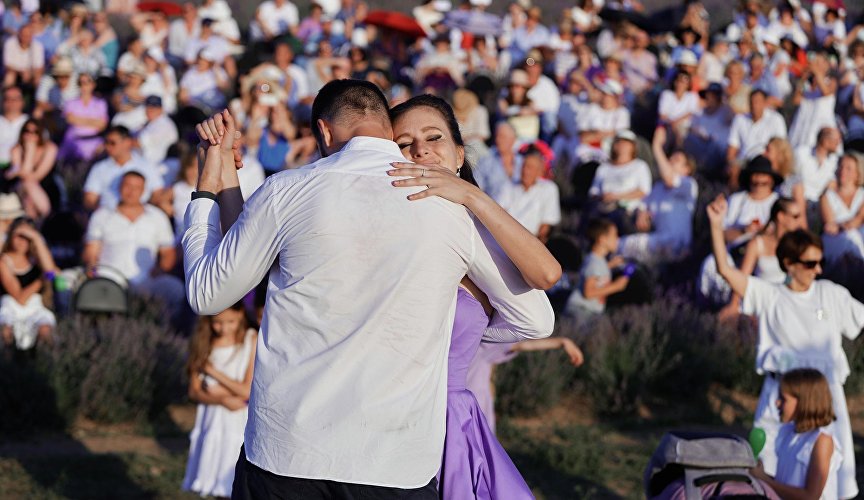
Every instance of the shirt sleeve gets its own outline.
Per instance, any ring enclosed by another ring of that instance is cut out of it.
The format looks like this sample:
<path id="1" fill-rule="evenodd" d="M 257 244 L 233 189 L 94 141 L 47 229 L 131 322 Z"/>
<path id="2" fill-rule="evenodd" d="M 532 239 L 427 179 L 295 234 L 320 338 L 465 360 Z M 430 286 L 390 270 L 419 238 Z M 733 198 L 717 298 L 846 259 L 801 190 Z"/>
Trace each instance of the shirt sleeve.
<path id="1" fill-rule="evenodd" d="M 733 120 L 730 129 L 727 144 L 729 147 L 733 147 L 739 150 L 741 146 L 740 139 L 740 130 L 743 125 L 740 115 L 736 115 Z"/>
<path id="2" fill-rule="evenodd" d="M 37 41 L 35 40 L 30 43 L 32 43 L 31 52 L 33 52 L 32 59 L 32 65 L 33 69 L 43 69 L 45 66 L 45 51 L 43 46 Z"/>
<path id="3" fill-rule="evenodd" d="M 651 174 L 650 169 L 647 165 L 643 163 L 640 167 L 639 174 L 639 190 L 647 195 L 651 193 L 652 189 L 653 182 Z"/>
<path id="4" fill-rule="evenodd" d="M 155 212 L 155 233 L 157 245 L 161 248 L 169 247 L 174 249 L 175 245 L 175 237 L 171 227 L 171 223 L 166 214 L 157 208 Z"/>
<path id="5" fill-rule="evenodd" d="M 101 181 L 99 173 L 100 171 L 99 165 L 96 165 L 89 173 L 86 178 L 83 188 L 85 193 L 90 193 L 101 194 L 105 187 L 103 182 Z"/>
<path id="6" fill-rule="evenodd" d="M 104 237 L 104 228 L 105 218 L 108 213 L 105 209 L 99 209 L 94 212 L 89 221 L 85 237 L 85 242 L 102 241 Z"/>
<path id="7" fill-rule="evenodd" d="M 749 276 L 747 279 L 747 286 L 741 307 L 741 311 L 743 314 L 759 316 L 765 313 L 770 305 L 774 300 L 777 293 L 777 286 L 769 283 L 755 276 Z"/>
<path id="8" fill-rule="evenodd" d="M 836 295 L 836 299 L 832 301 L 836 311 L 840 316 L 838 323 L 842 335 L 853 340 L 857 338 L 864 327 L 864 304 L 855 299 L 845 287 L 831 283 Z"/>
<path id="9" fill-rule="evenodd" d="M 191 307 L 197 314 L 216 315 L 238 301 L 262 279 L 275 260 L 282 242 L 282 230 L 284 215 L 276 211 L 277 203 L 282 203 L 287 195 L 282 189 L 279 193 L 274 192 L 273 183 L 266 183 L 245 204 L 240 216 L 223 239 L 221 232 L 219 207 L 214 201 L 203 198 L 191 201 L 185 214 L 186 230 L 182 240 L 187 297 Z"/>
<path id="10" fill-rule="evenodd" d="M 488 341 L 497 342 L 515 342 L 527 339 L 545 338 L 551 335 L 554 325 L 554 314 L 550 303 L 544 291 L 534 289 L 526 284 L 520 273 L 484 226 L 475 220 L 475 231 L 473 237 L 473 258 L 467 273 L 469 277 L 487 296 L 494 310 L 483 338 Z"/>
<path id="11" fill-rule="evenodd" d="M 671 91 L 664 90 L 661 94 L 658 106 L 658 113 L 661 117 L 665 115 L 668 116 L 672 111 L 670 104 Z"/>

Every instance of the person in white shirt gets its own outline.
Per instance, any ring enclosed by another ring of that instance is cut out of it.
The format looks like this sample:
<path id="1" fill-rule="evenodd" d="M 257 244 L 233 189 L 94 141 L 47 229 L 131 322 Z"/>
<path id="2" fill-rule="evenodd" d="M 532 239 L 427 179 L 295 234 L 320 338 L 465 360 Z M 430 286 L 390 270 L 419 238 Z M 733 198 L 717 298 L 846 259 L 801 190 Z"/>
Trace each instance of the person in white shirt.
<path id="1" fill-rule="evenodd" d="M 36 86 L 41 78 L 45 68 L 45 49 L 39 41 L 33 39 L 33 29 L 31 25 L 27 24 L 20 28 L 17 36 L 9 37 L 3 45 L 4 86 L 11 86 L 17 84 Z"/>
<path id="2" fill-rule="evenodd" d="M 93 165 L 84 183 L 84 206 L 89 210 L 94 210 L 98 207 L 113 208 L 118 205 L 120 193 L 120 181 L 127 172 L 136 171 L 147 179 L 146 187 L 142 192 L 142 204 L 152 199 L 157 204 L 163 189 L 163 181 L 157 167 L 133 151 L 133 142 L 127 128 L 120 126 L 109 127 L 105 137 L 105 148 L 108 154 L 107 158 Z"/>
<path id="3" fill-rule="evenodd" d="M 506 183 L 496 200 L 515 219 L 521 223 L 527 230 L 536 236 L 543 242 L 547 241 L 552 227 L 561 222 L 560 201 L 558 186 L 550 180 L 543 178 L 543 174 L 546 169 L 545 159 L 541 151 L 533 145 L 529 145 L 527 149 L 520 154 L 523 158 L 520 183 Z"/>
<path id="4" fill-rule="evenodd" d="M 337 490 L 404 498 L 437 498 L 433 477 L 440 466 L 445 426 L 447 345 L 453 318 L 457 285 L 466 274 L 487 294 L 496 311 L 484 336 L 491 341 L 513 341 L 534 330 L 541 337 L 551 333 L 553 314 L 544 293 L 531 289 L 498 249 L 485 247 L 490 235 L 471 220 L 465 208 L 435 197 L 416 203 L 406 200 L 405 191 L 391 189 L 389 163 L 405 161 L 393 141 L 385 97 L 375 85 L 363 81 L 337 80 L 324 85 L 313 106 L 313 130 L 323 158 L 311 166 L 274 174 L 241 208 L 235 167 L 230 164 L 235 139 L 233 118 L 227 113 L 199 126 L 199 134 L 211 138 L 194 199 L 187 210 L 187 230 L 183 239 L 188 298 L 196 313 L 213 314 L 242 297 L 270 272 L 243 451 L 238 462 L 234 498 L 258 498 L 274 491 L 291 491 L 301 498 L 331 498 Z M 394 267 L 411 271 L 394 273 Z M 220 221 L 226 232 L 220 237 Z"/>
<path id="5" fill-rule="evenodd" d="M 168 217 L 158 208 L 140 203 L 146 182 L 144 176 L 134 171 L 128 171 L 122 177 L 120 183 L 120 199 L 117 208 L 99 208 L 90 218 L 85 238 L 86 243 L 82 256 L 83 263 L 89 268 L 104 266 L 110 271 L 119 272 L 135 292 L 163 297 L 170 307 L 182 303 L 183 289 L 179 279 L 166 273 L 171 272 L 176 262 L 175 240 Z"/>
<path id="6" fill-rule="evenodd" d="M 528 76 L 529 89 L 526 95 L 541 113 L 541 129 L 544 134 L 551 134 L 556 130 L 557 120 L 557 114 L 560 106 L 561 96 L 559 88 L 552 79 L 543 74 L 543 66 L 544 62 L 541 52 L 537 50 L 531 50 L 526 59 L 523 67 Z"/>
<path id="7" fill-rule="evenodd" d="M 580 119 L 579 127 L 580 131 L 580 141 L 582 146 L 597 149 L 608 152 L 613 139 L 617 133 L 629 129 L 631 121 L 630 111 L 620 102 L 624 91 L 623 86 L 615 80 L 609 80 L 598 86 L 598 90 L 602 93 L 599 103 L 590 104 Z"/>
<path id="8" fill-rule="evenodd" d="M 839 157 L 838 152 L 841 145 L 842 138 L 838 130 L 832 127 L 825 127 L 818 132 L 816 147 L 801 146 L 795 149 L 794 155 L 796 164 L 797 174 L 804 186 L 804 195 L 808 203 L 818 203 L 824 192 L 835 179 Z"/>
<path id="9" fill-rule="evenodd" d="M 203 18 L 200 24 L 200 30 L 198 36 L 188 40 L 185 48 L 184 59 L 187 65 L 191 66 L 195 63 L 200 53 L 206 49 L 213 59 L 221 65 L 225 70 L 228 76 L 232 78 L 236 76 L 237 72 L 236 64 L 232 56 L 232 46 L 228 40 L 214 32 L 214 28 L 215 20 L 208 18 Z"/>
<path id="10" fill-rule="evenodd" d="M 690 91 L 691 83 L 691 75 L 682 71 L 676 74 L 669 88 L 661 93 L 658 107 L 659 121 L 669 127 L 673 133 L 676 144 L 680 145 L 690 127 L 692 118 L 701 110 L 698 93 Z"/>
<path id="11" fill-rule="evenodd" d="M 179 140 L 179 134 L 176 125 L 163 111 L 162 100 L 160 96 L 150 95 L 145 98 L 144 106 L 147 122 L 137 134 L 136 141 L 144 159 L 153 165 L 157 165 L 165 160 L 169 148 Z"/>
<path id="12" fill-rule="evenodd" d="M 240 31 L 237 21 L 233 18 L 233 14 L 231 8 L 225 0 L 205 0 L 198 8 L 198 15 L 200 19 L 212 19 L 216 22 L 213 27 L 215 33 L 223 37 L 232 43 L 240 43 Z"/>
<path id="13" fill-rule="evenodd" d="M 727 217 L 724 221 L 724 236 L 727 243 L 734 246 L 748 241 L 766 226 L 770 220 L 771 208 L 779 197 L 774 189 L 782 183 L 782 177 L 773 170 L 770 160 L 761 155 L 750 160 L 747 167 L 741 174 L 740 182 L 743 189 L 734 193 L 729 197 Z"/>
<path id="14" fill-rule="evenodd" d="M 779 375 L 798 368 L 815 368 L 825 376 L 829 383 L 838 438 L 843 457 L 838 474 L 839 495 L 830 498 L 855 498 L 858 494 L 852 431 L 843 385 L 850 372 L 849 363 L 842 346 L 843 337 L 854 340 L 864 327 L 864 305 L 852 297 L 847 289 L 830 281 L 816 279 L 822 272 L 823 244 L 818 236 L 805 230 L 798 230 L 787 233 L 780 239 L 776 253 L 782 270 L 787 274 L 786 282 L 778 284 L 768 283 L 754 276 L 748 276 L 729 264 L 722 228 L 727 206 L 722 196 L 709 206 L 708 213 L 711 224 L 712 246 L 720 275 L 728 282 L 733 291 L 743 297 L 742 313 L 757 316 L 759 322 L 756 361 L 756 372 L 765 376 L 755 416 L 754 426 L 761 428 L 766 432 L 766 444 L 759 456 L 766 473 L 774 475 L 778 466 L 775 442 L 780 426 L 780 419 L 775 403 L 779 396 Z"/>
<path id="15" fill-rule="evenodd" d="M 737 115 L 732 122 L 728 141 L 727 160 L 730 185 L 735 189 L 738 185 L 738 175 L 740 171 L 741 164 L 762 153 L 770 140 L 775 137 L 785 138 L 787 134 L 786 124 L 782 116 L 774 110 L 768 108 L 766 102 L 767 95 L 762 89 L 756 89 L 750 92 L 750 113 Z"/>
<path id="16" fill-rule="evenodd" d="M 266 0 L 259 5 L 256 11 L 254 22 L 250 24 L 250 35 L 253 41 L 268 41 L 286 33 L 295 34 L 300 21 L 298 10 L 295 4 L 288 0 Z"/>
<path id="17" fill-rule="evenodd" d="M 612 153 L 610 162 L 601 164 L 597 170 L 588 193 L 593 199 L 601 213 L 613 219 L 619 227 L 630 228 L 632 224 L 631 217 L 639 206 L 644 198 L 652 192 L 652 177 L 650 169 L 644 161 L 636 157 L 636 136 L 632 131 L 626 130 L 617 134 L 612 145 Z"/>
<path id="18" fill-rule="evenodd" d="M 167 57 L 174 63 L 180 63 L 185 60 L 186 48 L 190 41 L 196 39 L 200 33 L 200 22 L 197 8 L 193 2 L 185 2 L 182 7 L 182 15 L 170 23 L 167 44 Z M 214 18 L 211 14 L 210 18 Z"/>
<path id="19" fill-rule="evenodd" d="M 8 167 L 11 161 L 11 152 L 13 148 L 17 143 L 19 139 L 21 130 L 24 124 L 29 118 L 27 114 L 23 113 L 24 105 L 24 99 L 20 88 L 14 86 L 10 87 L 6 87 L 3 91 L 2 115 L 0 115 L 0 168 Z"/>

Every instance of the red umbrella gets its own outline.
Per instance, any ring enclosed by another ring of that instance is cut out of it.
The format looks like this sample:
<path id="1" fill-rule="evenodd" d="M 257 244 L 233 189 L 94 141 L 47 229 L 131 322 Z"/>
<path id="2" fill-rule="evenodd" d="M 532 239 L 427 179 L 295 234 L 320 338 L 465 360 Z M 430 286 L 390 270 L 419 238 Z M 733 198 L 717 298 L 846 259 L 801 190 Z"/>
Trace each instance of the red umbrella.
<path id="1" fill-rule="evenodd" d="M 365 23 L 394 31 L 409 37 L 415 38 L 426 37 L 426 32 L 414 18 L 400 12 L 392 11 L 377 10 L 369 12 L 364 21 Z"/>
<path id="2" fill-rule="evenodd" d="M 167 16 L 178 16 L 182 15 L 183 11 L 181 6 L 175 3 L 163 1 L 145 1 L 137 4 L 137 9 L 142 12 L 159 12 L 163 13 Z"/>

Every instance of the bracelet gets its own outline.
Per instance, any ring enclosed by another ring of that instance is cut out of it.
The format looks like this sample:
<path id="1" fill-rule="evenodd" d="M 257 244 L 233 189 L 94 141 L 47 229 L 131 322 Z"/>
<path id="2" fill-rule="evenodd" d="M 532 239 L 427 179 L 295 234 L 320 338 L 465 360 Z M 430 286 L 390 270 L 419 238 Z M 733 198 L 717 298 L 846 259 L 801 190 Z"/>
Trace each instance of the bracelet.
<path id="1" fill-rule="evenodd" d="M 202 199 L 200 198 L 212 200 L 213 202 L 218 203 L 218 199 L 215 193 L 207 191 L 194 191 L 191 195 L 191 200 Z"/>

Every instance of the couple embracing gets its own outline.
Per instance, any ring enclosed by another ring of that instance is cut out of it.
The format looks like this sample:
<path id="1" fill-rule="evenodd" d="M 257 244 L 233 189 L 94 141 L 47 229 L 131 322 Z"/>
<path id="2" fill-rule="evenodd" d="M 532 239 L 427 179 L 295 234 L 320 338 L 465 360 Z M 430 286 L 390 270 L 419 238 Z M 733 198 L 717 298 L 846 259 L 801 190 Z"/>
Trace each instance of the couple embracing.
<path id="1" fill-rule="evenodd" d="M 274 175 L 244 204 L 239 196 L 235 125 L 227 111 L 200 124 L 199 182 L 186 214 L 187 229 L 183 239 L 187 295 L 195 312 L 212 315 L 235 303 L 269 273 L 267 297 L 258 345 L 245 441 L 236 469 L 233 498 L 531 498 L 530 490 L 491 432 L 465 382 L 467 367 L 481 342 L 512 342 L 551 335 L 555 316 L 543 290 L 556 282 L 562 270 L 543 245 L 471 182 L 470 169 L 464 165 L 464 147 L 453 112 L 445 102 L 432 96 L 419 96 L 390 110 L 380 89 L 364 81 L 340 80 L 327 83 L 313 102 L 312 125 L 322 159 L 308 166 Z"/>

